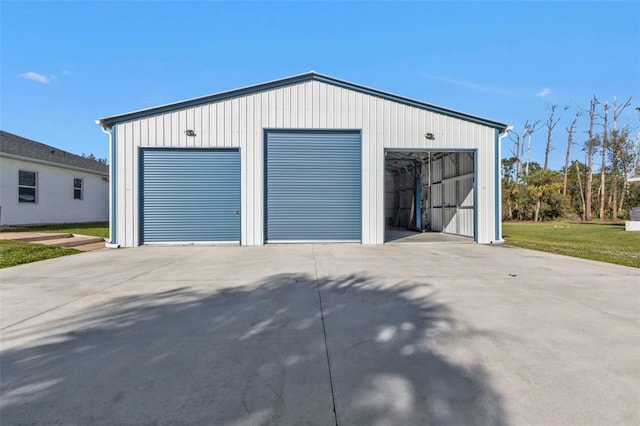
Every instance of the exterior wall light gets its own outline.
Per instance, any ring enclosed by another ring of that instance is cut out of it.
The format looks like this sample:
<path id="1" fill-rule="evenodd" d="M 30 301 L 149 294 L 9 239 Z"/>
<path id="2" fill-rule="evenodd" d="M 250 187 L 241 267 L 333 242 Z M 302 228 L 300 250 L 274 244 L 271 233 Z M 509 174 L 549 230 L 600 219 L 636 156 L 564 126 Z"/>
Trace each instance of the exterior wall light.
<path id="1" fill-rule="evenodd" d="M 184 134 L 187 136 L 191 137 L 196 136 L 196 134 L 194 130 L 188 129 L 184 131 Z"/>
<path id="2" fill-rule="evenodd" d="M 435 140 L 435 137 L 433 133 L 425 133 L 424 135 L 425 139 L 430 140 Z"/>

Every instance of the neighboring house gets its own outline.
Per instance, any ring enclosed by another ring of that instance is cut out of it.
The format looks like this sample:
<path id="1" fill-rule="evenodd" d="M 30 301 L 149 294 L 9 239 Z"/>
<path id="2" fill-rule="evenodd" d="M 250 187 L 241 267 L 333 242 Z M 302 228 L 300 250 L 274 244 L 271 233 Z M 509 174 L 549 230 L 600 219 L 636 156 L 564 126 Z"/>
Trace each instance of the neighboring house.
<path id="1" fill-rule="evenodd" d="M 500 143 L 510 127 L 506 124 L 377 90 L 313 72 L 296 76 L 157 107 L 104 118 L 96 121 L 110 137 L 112 190 L 111 213 L 111 244 L 129 247 L 157 243 L 234 243 L 244 245 L 291 242 L 359 242 L 363 244 L 383 244 L 386 231 L 392 226 L 449 233 L 473 238 L 478 243 L 501 242 Z"/>
<path id="2" fill-rule="evenodd" d="M 0 130 L 0 225 L 38 224 L 107 221 L 109 216 L 109 175 L 108 166 L 97 161 L 81 157 L 53 147 Z"/>
<path id="3" fill-rule="evenodd" d="M 637 159 L 635 167 L 635 176 L 628 179 L 629 182 L 640 182 L 640 153 L 638 153 Z"/>

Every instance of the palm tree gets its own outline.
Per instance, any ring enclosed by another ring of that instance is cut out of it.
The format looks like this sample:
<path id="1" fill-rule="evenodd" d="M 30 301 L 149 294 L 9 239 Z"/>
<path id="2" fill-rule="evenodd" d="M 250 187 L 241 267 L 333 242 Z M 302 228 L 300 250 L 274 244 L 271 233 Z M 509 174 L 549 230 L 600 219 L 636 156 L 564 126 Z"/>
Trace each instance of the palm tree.
<path id="1" fill-rule="evenodd" d="M 559 173 L 548 169 L 538 169 L 530 174 L 527 179 L 528 183 L 528 191 L 536 200 L 536 204 L 534 220 L 536 223 L 539 219 L 539 213 L 542 200 L 547 197 L 559 192 L 562 187 L 561 177 Z"/>

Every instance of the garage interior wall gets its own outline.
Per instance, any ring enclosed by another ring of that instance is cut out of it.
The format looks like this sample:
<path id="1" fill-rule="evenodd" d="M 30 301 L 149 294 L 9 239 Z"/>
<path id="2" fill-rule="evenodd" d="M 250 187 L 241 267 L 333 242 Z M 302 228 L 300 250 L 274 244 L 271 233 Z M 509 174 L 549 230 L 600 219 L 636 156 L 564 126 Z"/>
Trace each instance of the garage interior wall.
<path id="1" fill-rule="evenodd" d="M 441 232 L 470 237 L 474 237 L 474 152 L 400 152 L 386 152 L 385 205 L 385 221 L 387 226 L 426 231 Z M 420 185 L 420 202 L 416 203 L 416 184 Z M 415 217 L 420 213 L 420 221 Z"/>
<path id="2" fill-rule="evenodd" d="M 241 245 L 262 245 L 264 241 L 264 129 L 350 129 L 362 131 L 362 244 L 383 244 L 385 231 L 384 149 L 477 150 L 477 186 L 478 242 L 488 243 L 494 239 L 496 210 L 495 163 L 496 130 L 489 126 L 333 84 L 311 79 L 282 86 L 125 121 L 113 125 L 115 152 L 112 162 L 116 168 L 115 195 L 116 243 L 125 246 L 138 246 L 139 228 L 138 147 L 240 147 L 241 180 Z M 433 140 L 425 140 L 425 131 L 434 135 Z M 184 133 L 193 129 L 193 137 Z"/>

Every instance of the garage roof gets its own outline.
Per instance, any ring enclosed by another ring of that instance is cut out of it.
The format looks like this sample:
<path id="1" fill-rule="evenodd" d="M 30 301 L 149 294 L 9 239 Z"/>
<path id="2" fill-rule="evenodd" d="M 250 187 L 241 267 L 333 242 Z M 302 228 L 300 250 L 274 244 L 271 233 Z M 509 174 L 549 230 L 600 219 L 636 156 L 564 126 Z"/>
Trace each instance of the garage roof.
<path id="1" fill-rule="evenodd" d="M 255 85 L 209 95 L 159 106 L 111 116 L 96 120 L 96 124 L 109 129 L 115 124 L 143 117 L 177 110 L 185 108 L 218 101 L 302 82 L 314 80 L 356 91 L 441 114 L 480 124 L 505 132 L 508 126 L 507 124 L 445 108 L 360 85 L 318 73 L 314 71 L 306 73 Z"/>

